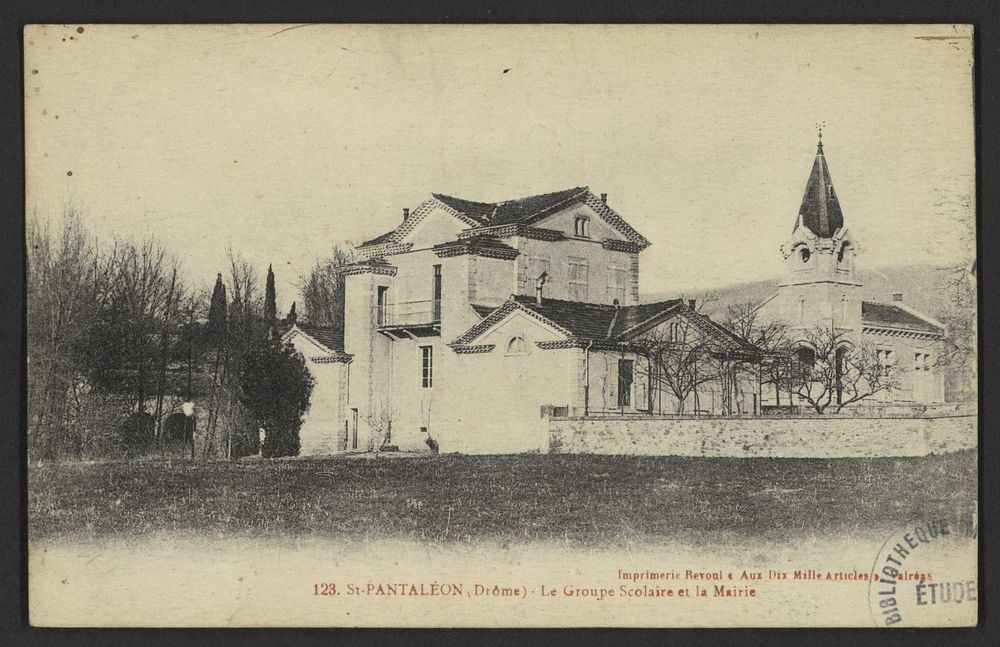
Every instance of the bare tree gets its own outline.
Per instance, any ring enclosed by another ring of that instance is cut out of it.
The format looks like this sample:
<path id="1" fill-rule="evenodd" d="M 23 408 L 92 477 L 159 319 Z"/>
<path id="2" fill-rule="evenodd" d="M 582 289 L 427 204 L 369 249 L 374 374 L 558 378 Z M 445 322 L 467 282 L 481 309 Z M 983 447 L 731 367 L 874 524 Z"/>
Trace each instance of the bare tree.
<path id="1" fill-rule="evenodd" d="M 762 356 L 758 362 L 739 361 L 735 366 L 735 370 L 739 375 L 750 376 L 764 384 L 773 386 L 776 396 L 776 404 L 781 405 L 781 392 L 791 389 L 790 379 L 793 374 L 792 347 L 788 334 L 788 326 L 782 322 L 767 320 L 762 315 L 765 299 L 751 299 L 729 305 L 726 309 L 724 324 L 737 338 L 760 349 Z"/>
<path id="2" fill-rule="evenodd" d="M 713 342 L 684 317 L 675 318 L 644 333 L 632 344 L 646 361 L 638 363 L 638 375 L 647 380 L 649 388 L 649 409 L 662 411 L 662 393 L 666 392 L 674 397 L 675 411 L 679 416 L 684 413 L 688 397 L 694 394 L 694 407 L 698 410 L 697 390 L 699 386 L 718 379 L 718 365 L 712 360 Z"/>
<path id="3" fill-rule="evenodd" d="M 338 269 L 355 261 L 357 256 L 352 248 L 339 244 L 334 244 L 331 256 L 315 263 L 308 276 L 300 277 L 300 290 L 303 301 L 305 320 L 314 325 L 327 326 L 342 326 L 344 314 L 344 276 Z"/>
<path id="4" fill-rule="evenodd" d="M 58 230 L 53 232 L 48 222 L 40 221 L 37 212 L 27 222 L 27 360 L 28 448 L 33 456 L 46 455 L 57 450 L 72 422 L 71 401 L 79 401 L 83 373 L 75 357 L 76 351 L 82 347 L 88 331 L 97 315 L 100 295 L 105 291 L 98 255 L 77 209 L 69 204 L 64 210 Z M 79 452 L 81 443 L 78 438 L 71 442 Z"/>
<path id="5" fill-rule="evenodd" d="M 241 396 L 240 387 L 243 364 L 253 343 L 264 339 L 266 326 L 263 315 L 263 301 L 257 274 L 252 265 L 230 247 L 227 251 L 230 301 L 226 309 L 225 330 L 217 349 L 217 359 L 213 377 L 213 387 L 206 430 L 205 457 L 209 456 L 221 442 L 219 426 L 220 419 L 225 418 L 225 454 L 227 458 L 233 458 L 233 432 L 245 433 L 245 418 L 239 404 Z"/>
<path id="6" fill-rule="evenodd" d="M 821 414 L 833 405 L 837 414 L 845 407 L 884 392 L 888 393 L 899 387 L 898 369 L 891 357 L 868 342 L 852 343 L 850 331 L 829 326 L 819 326 L 806 331 L 805 340 L 809 346 L 800 347 L 797 368 L 790 380 L 795 394 Z"/>
<path id="7" fill-rule="evenodd" d="M 367 415 L 366 420 L 370 429 L 371 437 L 369 444 L 369 451 L 377 454 L 383 451 L 391 442 L 392 425 L 395 417 L 395 411 L 388 402 L 382 402 L 373 406 Z"/>

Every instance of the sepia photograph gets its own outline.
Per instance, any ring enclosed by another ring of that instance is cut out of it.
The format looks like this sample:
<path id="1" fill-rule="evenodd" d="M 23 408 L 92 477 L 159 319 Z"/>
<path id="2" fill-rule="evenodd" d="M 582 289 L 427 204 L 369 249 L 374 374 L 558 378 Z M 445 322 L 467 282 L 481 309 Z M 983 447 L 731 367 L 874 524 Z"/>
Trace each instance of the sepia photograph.
<path id="1" fill-rule="evenodd" d="M 971 25 L 681 25 L 39 24 L 24 27 L 28 616 L 37 627 L 974 627 L 980 599 L 976 177 L 973 29 Z"/>

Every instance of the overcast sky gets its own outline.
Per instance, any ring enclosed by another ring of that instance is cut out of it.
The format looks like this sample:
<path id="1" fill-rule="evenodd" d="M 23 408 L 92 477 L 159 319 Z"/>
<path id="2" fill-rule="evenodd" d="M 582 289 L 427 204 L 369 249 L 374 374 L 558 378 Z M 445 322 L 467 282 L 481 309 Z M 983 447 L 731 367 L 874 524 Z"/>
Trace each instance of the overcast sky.
<path id="1" fill-rule="evenodd" d="M 825 122 L 824 148 L 847 224 L 861 245 L 860 265 L 954 262 L 972 212 L 954 205 L 974 192 L 971 32 L 960 26 L 886 27 L 578 27 L 182 26 L 148 27 L 69 25 L 27 29 L 25 35 L 28 209 L 57 216 L 68 201 L 81 208 L 96 235 L 134 238 L 155 233 L 182 259 L 187 276 L 209 288 L 230 244 L 263 269 L 274 263 L 282 310 L 295 300 L 298 277 L 337 240 L 362 241 L 396 226 L 404 206 L 412 208 L 435 191 L 490 202 L 584 185 L 609 195 L 609 203 L 654 244 L 640 256 L 643 292 L 681 291 L 773 276 L 781 271 L 780 245 L 793 225 L 815 152 L 817 121 Z"/>

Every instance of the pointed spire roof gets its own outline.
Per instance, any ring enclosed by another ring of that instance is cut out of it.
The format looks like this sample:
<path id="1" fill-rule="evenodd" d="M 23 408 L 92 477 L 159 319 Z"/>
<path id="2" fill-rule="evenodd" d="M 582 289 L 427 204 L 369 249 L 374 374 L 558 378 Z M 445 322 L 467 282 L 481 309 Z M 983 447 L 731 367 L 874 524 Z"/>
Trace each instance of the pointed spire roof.
<path id="1" fill-rule="evenodd" d="M 816 155 L 796 221 L 796 230 L 800 224 L 805 226 L 816 235 L 823 238 L 829 238 L 844 225 L 843 215 L 833 185 L 823 151 L 822 132 L 820 132 Z"/>

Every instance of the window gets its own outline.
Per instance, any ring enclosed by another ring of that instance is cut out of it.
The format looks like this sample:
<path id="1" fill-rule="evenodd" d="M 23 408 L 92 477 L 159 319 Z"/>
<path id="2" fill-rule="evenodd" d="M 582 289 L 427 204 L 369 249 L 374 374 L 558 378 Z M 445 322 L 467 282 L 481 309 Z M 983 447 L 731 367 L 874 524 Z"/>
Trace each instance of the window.
<path id="1" fill-rule="evenodd" d="M 571 300 L 580 301 L 587 301 L 588 293 L 589 268 L 587 259 L 581 258 L 571 257 L 568 259 L 569 269 L 569 294 Z"/>
<path id="2" fill-rule="evenodd" d="M 845 271 L 849 271 L 851 267 L 852 248 L 850 243 L 844 243 L 839 249 L 837 253 L 837 259 L 838 269 Z"/>
<path id="3" fill-rule="evenodd" d="M 889 371 L 894 361 L 894 354 L 892 350 L 879 349 L 876 353 L 877 361 L 883 375 L 888 375 Z"/>
<path id="4" fill-rule="evenodd" d="M 634 374 L 634 361 L 630 359 L 620 359 L 618 365 L 618 407 L 627 407 L 631 405 L 631 396 Z"/>
<path id="5" fill-rule="evenodd" d="M 796 352 L 796 356 L 801 366 L 810 367 L 814 366 L 816 357 L 813 349 L 805 346 L 797 348 Z"/>
<path id="6" fill-rule="evenodd" d="M 512 355 L 517 354 L 527 354 L 527 346 L 523 337 L 519 336 L 514 336 L 509 342 L 507 348 L 507 353 Z"/>
<path id="7" fill-rule="evenodd" d="M 574 234 L 579 237 L 589 237 L 589 218 L 586 216 L 577 216 L 575 219 L 575 225 Z"/>
<path id="8" fill-rule="evenodd" d="M 544 272 L 551 280 L 551 264 L 548 257 L 530 257 L 528 261 L 529 280 L 532 282 L 531 287 L 534 288 L 534 283 Z"/>
<path id="9" fill-rule="evenodd" d="M 679 342 L 683 341 L 682 323 L 675 321 L 669 324 L 669 342 Z"/>
<path id="10" fill-rule="evenodd" d="M 804 320 L 805 316 L 806 304 L 806 300 L 804 297 L 800 297 L 799 301 L 798 316 L 799 320 Z"/>
<path id="11" fill-rule="evenodd" d="M 535 291 L 536 281 L 543 272 L 546 273 L 548 283 L 552 280 L 551 264 L 548 256 L 523 256 L 519 258 L 518 269 L 518 279 L 519 293 L 533 295 Z"/>
<path id="12" fill-rule="evenodd" d="M 626 269 L 619 267 L 608 267 L 608 282 L 609 300 L 613 303 L 624 304 L 625 300 L 626 280 Z"/>
<path id="13" fill-rule="evenodd" d="M 922 370 L 922 361 L 923 353 L 915 353 L 914 362 L 914 371 L 918 371 Z"/>
<path id="14" fill-rule="evenodd" d="M 433 272 L 432 295 L 432 320 L 438 323 L 441 319 L 441 307 L 442 285 L 442 265 L 433 265 Z"/>
<path id="15" fill-rule="evenodd" d="M 806 263 L 810 260 L 811 254 L 810 250 L 805 247 L 801 247 L 799 251 L 799 256 L 802 263 Z"/>
<path id="16" fill-rule="evenodd" d="M 421 360 L 421 384 L 423 388 L 431 388 L 433 385 L 433 347 L 429 346 L 420 346 Z"/>
<path id="17" fill-rule="evenodd" d="M 387 320 L 387 315 L 386 311 L 387 307 L 387 296 L 388 286 L 378 286 L 377 291 L 377 300 L 376 317 L 377 325 L 384 325 Z"/>

